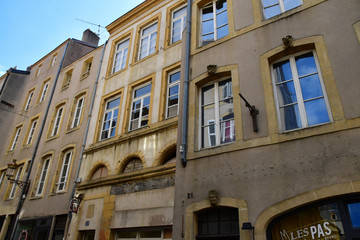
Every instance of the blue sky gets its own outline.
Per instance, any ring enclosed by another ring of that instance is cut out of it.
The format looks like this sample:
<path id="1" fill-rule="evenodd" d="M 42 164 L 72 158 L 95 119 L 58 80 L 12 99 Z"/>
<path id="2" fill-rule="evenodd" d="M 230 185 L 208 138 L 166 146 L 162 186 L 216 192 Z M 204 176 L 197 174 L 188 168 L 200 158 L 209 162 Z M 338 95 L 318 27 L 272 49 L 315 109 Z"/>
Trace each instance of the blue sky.
<path id="1" fill-rule="evenodd" d="M 75 38 L 81 40 L 83 31 L 89 28 L 96 33 L 98 33 L 98 27 L 78 20 L 79 19 L 99 25 L 106 26 L 145 0 L 104 0 L 100 1 L 88 0 L 0 0 L 1 11 L 0 18 L 0 76 L 4 74 L 7 69 L 17 66 L 17 69 L 24 70 L 51 51 L 68 38 Z M 100 28 L 100 44 L 102 44 L 107 40 L 109 35 L 105 28 Z"/>

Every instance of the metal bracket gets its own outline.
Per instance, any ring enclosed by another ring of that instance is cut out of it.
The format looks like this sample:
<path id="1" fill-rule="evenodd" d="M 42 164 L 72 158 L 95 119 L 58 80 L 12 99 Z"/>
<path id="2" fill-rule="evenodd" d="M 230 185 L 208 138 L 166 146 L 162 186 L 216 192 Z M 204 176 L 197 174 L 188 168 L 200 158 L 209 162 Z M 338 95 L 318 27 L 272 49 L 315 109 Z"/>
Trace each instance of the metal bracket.
<path id="1" fill-rule="evenodd" d="M 241 93 L 239 93 L 240 97 L 244 100 L 245 104 L 245 106 L 249 109 L 251 117 L 252 117 L 253 126 L 253 130 L 254 132 L 258 132 L 257 116 L 259 113 L 258 109 L 256 109 L 255 105 L 250 105 L 250 103 L 245 99 Z"/>

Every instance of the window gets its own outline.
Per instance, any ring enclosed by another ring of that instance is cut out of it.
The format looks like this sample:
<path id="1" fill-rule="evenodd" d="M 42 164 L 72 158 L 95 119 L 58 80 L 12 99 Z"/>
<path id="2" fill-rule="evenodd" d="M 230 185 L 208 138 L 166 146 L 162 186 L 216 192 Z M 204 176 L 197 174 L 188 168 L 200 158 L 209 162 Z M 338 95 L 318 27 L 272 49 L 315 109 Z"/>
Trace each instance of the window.
<path id="1" fill-rule="evenodd" d="M 105 177 L 108 175 L 108 170 L 106 166 L 103 165 L 99 167 L 95 170 L 91 179 L 93 180 Z"/>
<path id="2" fill-rule="evenodd" d="M 139 87 L 134 89 L 132 95 L 131 109 L 130 118 L 129 131 L 134 130 L 148 125 L 149 118 L 150 104 L 151 86 L 153 85 L 150 83 L 145 85 L 143 85 Z"/>
<path id="3" fill-rule="evenodd" d="M 122 172 L 125 173 L 132 172 L 134 171 L 143 169 L 143 164 L 141 160 L 141 159 L 138 158 L 134 158 L 130 160 L 125 166 Z"/>
<path id="4" fill-rule="evenodd" d="M 201 147 L 204 148 L 211 147 L 217 145 L 233 142 L 235 141 L 235 136 L 234 117 L 233 104 L 232 83 L 230 78 L 225 79 L 205 86 L 201 88 L 200 102 L 201 102 L 200 116 L 201 120 Z"/>
<path id="5" fill-rule="evenodd" d="M 13 182 L 9 196 L 9 199 L 13 199 L 15 196 L 17 188 L 17 184 L 14 184 Z M 23 166 L 20 166 L 17 171 L 15 178 L 15 180 L 19 180 L 23 169 Z"/>
<path id="6" fill-rule="evenodd" d="M 57 184 L 57 192 L 64 191 L 66 187 L 67 183 L 67 180 L 69 172 L 71 162 L 72 158 L 73 151 L 71 150 L 67 151 L 63 154 L 62 164 L 60 173 L 59 178 Z"/>
<path id="7" fill-rule="evenodd" d="M 54 54 L 51 61 L 50 67 L 53 67 L 55 65 L 57 58 L 57 54 Z"/>
<path id="8" fill-rule="evenodd" d="M 27 98 L 27 99 L 24 110 L 25 110 L 25 111 L 29 109 L 31 102 L 32 99 L 34 94 L 34 90 L 30 90 L 32 91 L 29 91 Z"/>
<path id="9" fill-rule="evenodd" d="M 90 73 L 92 65 L 92 58 L 88 59 L 87 62 L 86 60 L 84 64 L 82 73 L 81 78 L 82 79 L 86 78 Z"/>
<path id="10" fill-rule="evenodd" d="M 43 162 L 43 164 L 39 181 L 38 186 L 36 192 L 36 196 L 41 196 L 43 193 L 43 191 L 48 170 L 50 162 L 50 158 L 46 158 Z"/>
<path id="11" fill-rule="evenodd" d="M 102 124 L 100 136 L 100 140 L 102 140 L 110 138 L 114 136 L 115 136 L 118 119 L 120 100 L 120 96 L 119 96 L 106 101 L 105 106 L 104 114 Z"/>
<path id="12" fill-rule="evenodd" d="M 315 52 L 311 51 L 312 52 L 302 53 L 291 56 L 272 65 L 273 81 L 280 127 L 282 131 L 287 131 L 309 127 L 330 122 L 331 120 L 330 112 L 327 98 L 325 94 L 325 91 Z"/>
<path id="13" fill-rule="evenodd" d="M 36 128 L 38 120 L 37 118 L 31 121 L 30 130 L 29 130 L 26 142 L 25 146 L 26 145 L 28 145 L 32 143 L 33 138 Z"/>
<path id="14" fill-rule="evenodd" d="M 182 7 L 172 12 L 171 21 L 171 37 L 170 44 L 172 44 L 182 39 L 182 32 L 184 31 L 186 24 L 186 6 L 182 6 Z"/>
<path id="15" fill-rule="evenodd" d="M 0 189 L 2 185 L 2 184 L 4 181 L 6 173 L 6 169 L 5 171 L 2 171 L 0 177 Z"/>
<path id="16" fill-rule="evenodd" d="M 297 7 L 301 5 L 302 5 L 302 0 L 262 0 L 264 15 L 265 19 L 267 19 L 273 17 L 289 10 Z"/>
<path id="17" fill-rule="evenodd" d="M 74 115 L 73 122 L 72 120 L 71 128 L 75 128 L 75 127 L 79 126 L 81 117 L 82 116 L 82 112 L 85 99 L 85 96 L 81 96 L 77 101 L 75 110 Z"/>
<path id="18" fill-rule="evenodd" d="M 166 118 L 169 118 L 174 117 L 178 115 L 179 103 L 179 89 L 180 75 L 180 71 L 177 71 L 172 73 L 171 72 L 168 76 L 167 89 L 166 109 Z"/>
<path id="19" fill-rule="evenodd" d="M 65 107 L 61 106 L 57 108 L 57 110 L 55 118 L 53 125 L 52 132 L 51 131 L 51 136 L 55 136 L 58 135 L 60 127 L 61 122 L 64 109 L 64 108 Z"/>
<path id="20" fill-rule="evenodd" d="M 161 230 L 157 229 L 147 229 L 149 230 L 135 231 L 136 230 L 130 231 L 120 231 L 117 233 L 116 240 L 139 240 L 144 239 L 148 240 L 167 239 L 172 239 L 172 230 L 170 229 L 165 229 Z"/>
<path id="21" fill-rule="evenodd" d="M 48 81 L 44 83 L 42 88 L 41 95 L 39 101 L 40 102 L 44 101 L 48 90 L 49 85 L 49 81 Z"/>
<path id="22" fill-rule="evenodd" d="M 64 89 L 68 87 L 69 87 L 71 81 L 72 75 L 73 70 L 72 69 L 68 71 L 65 73 L 65 74 L 62 86 L 62 89 Z"/>
<path id="23" fill-rule="evenodd" d="M 202 211 L 197 214 L 198 224 L 198 233 L 196 237 L 197 240 L 204 239 L 219 239 L 238 240 L 240 236 L 239 235 L 239 216 L 237 208 L 225 207 L 221 207 L 217 208 L 212 208 Z"/>
<path id="24" fill-rule="evenodd" d="M 37 69 L 35 76 L 38 77 L 39 76 L 41 72 L 42 64 L 40 64 Z"/>
<path id="25" fill-rule="evenodd" d="M 20 126 L 15 129 L 15 134 L 13 138 L 11 146 L 10 151 L 13 151 L 15 148 L 21 132 L 22 126 Z"/>
<path id="26" fill-rule="evenodd" d="M 116 48 L 115 53 L 113 66 L 112 73 L 115 73 L 122 69 L 124 69 L 126 66 L 128 56 L 128 52 L 130 39 L 125 39 L 127 40 L 121 41 L 121 42 L 116 44 Z"/>
<path id="27" fill-rule="evenodd" d="M 140 45 L 139 47 L 138 60 L 144 59 L 143 58 L 152 54 L 155 53 L 156 50 L 157 34 L 158 23 L 156 22 L 146 27 L 141 30 Z"/>
<path id="28" fill-rule="evenodd" d="M 222 38 L 229 34 L 228 20 L 227 7 L 227 0 L 218 0 L 216 1 L 212 1 L 203 7 L 201 9 L 201 41 L 200 45 L 204 45 Z"/>

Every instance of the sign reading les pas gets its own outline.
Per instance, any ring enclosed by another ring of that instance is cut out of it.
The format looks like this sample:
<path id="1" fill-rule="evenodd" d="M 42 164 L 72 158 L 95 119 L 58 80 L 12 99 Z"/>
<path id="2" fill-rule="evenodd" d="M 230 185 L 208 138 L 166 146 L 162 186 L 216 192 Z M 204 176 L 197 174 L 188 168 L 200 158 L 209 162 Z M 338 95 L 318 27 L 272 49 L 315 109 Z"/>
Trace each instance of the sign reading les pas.
<path id="1" fill-rule="evenodd" d="M 339 218 L 338 210 L 336 206 L 328 204 L 330 205 L 324 205 L 319 207 L 315 207 L 304 211 L 293 214 L 287 217 L 282 219 L 273 225 L 271 229 L 272 240 L 340 240 L 340 237 L 343 232 L 343 229 L 341 221 Z"/>

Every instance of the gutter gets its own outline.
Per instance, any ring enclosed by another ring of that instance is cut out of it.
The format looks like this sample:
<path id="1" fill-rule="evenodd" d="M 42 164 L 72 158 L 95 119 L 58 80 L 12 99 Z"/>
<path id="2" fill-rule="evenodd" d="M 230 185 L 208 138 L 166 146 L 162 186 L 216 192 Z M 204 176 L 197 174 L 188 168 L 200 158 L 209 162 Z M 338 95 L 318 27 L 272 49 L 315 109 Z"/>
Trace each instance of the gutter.
<path id="1" fill-rule="evenodd" d="M 187 164 L 186 154 L 187 148 L 186 149 L 187 140 L 187 136 L 188 114 L 188 105 L 189 85 L 189 81 L 190 57 L 190 53 L 191 31 L 191 12 L 192 2 L 193 1 L 189 0 L 187 2 L 187 12 L 186 35 L 186 48 L 185 52 L 184 81 L 183 104 L 182 122 L 182 126 L 181 131 L 182 131 L 181 138 L 180 152 L 181 156 L 180 156 L 183 167 L 185 168 Z"/>
<path id="2" fill-rule="evenodd" d="M 104 54 L 108 41 L 106 41 L 103 47 L 102 54 L 100 59 L 98 71 L 93 90 L 91 101 L 88 118 L 87 120 L 86 127 L 83 140 L 81 151 L 79 158 L 79 162 L 78 167 L 76 173 L 75 180 L 72 191 L 70 197 L 70 203 L 73 198 L 74 198 L 76 189 L 78 185 L 81 181 L 79 178 L 79 175 L 82 163 L 84 153 L 86 145 L 87 135 L 88 135 L 91 118 L 95 100 L 100 74 L 104 56 Z M 70 207 L 69 205 L 68 219 L 66 223 L 64 234 L 64 239 L 67 239 L 68 232 L 70 224 L 72 217 L 72 212 L 70 211 Z"/>
<path id="3" fill-rule="evenodd" d="M 29 188 L 30 183 L 29 182 L 30 175 L 33 165 L 34 161 L 40 142 L 41 138 L 45 125 L 49 111 L 51 103 L 53 98 L 57 83 L 62 67 L 63 62 L 66 54 L 69 43 L 69 40 L 66 44 L 60 64 L 57 72 L 52 90 L 50 95 L 49 100 L 43 119 L 38 137 L 36 143 L 31 160 L 30 159 L 30 164 L 27 176 L 25 181 L 26 183 L 25 187 L 22 190 L 20 197 L 14 217 L 16 218 L 13 227 L 10 239 L 12 240 L 18 223 L 19 215 L 22 206 L 25 200 L 27 192 Z"/>

